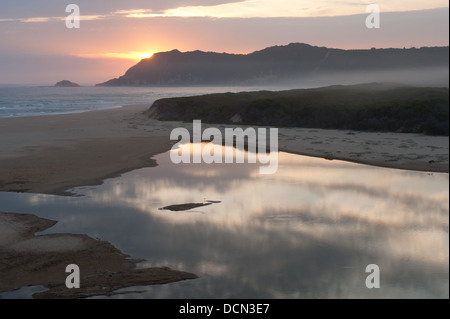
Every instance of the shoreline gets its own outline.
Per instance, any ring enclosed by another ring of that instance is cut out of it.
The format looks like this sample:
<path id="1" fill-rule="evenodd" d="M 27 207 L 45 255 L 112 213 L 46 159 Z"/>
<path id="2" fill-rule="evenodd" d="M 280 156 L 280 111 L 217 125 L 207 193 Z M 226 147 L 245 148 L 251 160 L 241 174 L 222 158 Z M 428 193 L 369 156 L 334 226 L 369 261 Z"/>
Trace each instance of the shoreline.
<path id="1" fill-rule="evenodd" d="M 59 115 L 0 119 L 0 142 L 2 149 L 0 156 L 0 191 L 38 193 L 57 195 L 73 195 L 67 191 L 74 187 L 99 185 L 106 179 L 143 167 L 157 166 L 153 156 L 170 150 L 177 141 L 170 141 L 170 132 L 179 126 L 192 130 L 192 123 L 162 122 L 150 119 L 143 114 L 149 105 L 132 105 L 114 109 Z M 0 251 L 3 265 L 0 269 L 3 285 L 0 290 L 4 292 L 31 285 L 43 285 L 51 290 L 34 294 L 35 298 L 80 298 L 98 295 L 110 295 L 122 287 L 168 283 L 181 280 L 198 278 L 193 274 L 162 268 L 135 270 L 137 260 L 131 260 L 110 243 L 95 240 L 85 235 L 69 234 L 59 234 L 35 236 L 36 232 L 53 226 L 55 222 L 19 212 L 3 213 L 0 206 Z M 279 151 L 331 160 L 342 160 L 361 164 L 430 172 L 448 173 L 448 137 L 436 137 L 411 134 L 350 132 L 346 131 L 292 128 L 281 128 L 279 132 Z M 89 283 L 83 291 L 73 292 L 65 288 L 64 281 L 67 275 L 62 267 L 67 265 L 74 254 L 88 278 L 82 280 Z M 93 269 L 90 262 L 94 257 L 101 261 Z M 43 266 L 50 259 L 56 268 Z M 105 274 L 104 269 L 117 269 L 112 273 Z M 226 126 L 217 125 L 223 133 Z M 115 276 L 116 272 L 127 274 Z M 36 254 L 36 249 L 44 251 Z"/>
<path id="2" fill-rule="evenodd" d="M 0 300 L 2 293 L 13 291 L 25 286 L 43 286 L 49 290 L 33 293 L 33 298 L 43 299 L 78 298 L 86 298 L 96 296 L 108 296 L 120 294 L 117 290 L 130 287 L 163 284 L 198 278 L 195 274 L 173 270 L 169 268 L 151 268 L 137 269 L 137 264 L 143 260 L 134 260 L 106 241 L 97 240 L 83 234 L 65 234 L 35 235 L 35 233 L 43 231 L 54 226 L 57 222 L 29 214 L 5 213 L 0 211 L 0 254 L 2 258 L 0 266 L 1 279 L 0 284 Z M 67 289 L 66 284 L 66 266 L 75 264 L 80 268 L 80 289 Z"/>
<path id="3" fill-rule="evenodd" d="M 170 140 L 170 134 L 173 128 L 184 127 L 191 131 L 193 124 L 178 122 L 162 122 L 150 119 L 143 114 L 149 107 L 148 105 L 130 105 L 119 108 L 70 114 L 35 117 L 0 118 L 0 144 L 2 148 L 0 155 L 0 191 L 68 195 L 67 190 L 74 187 L 99 185 L 106 179 L 140 168 L 156 166 L 153 156 L 170 150 L 176 142 Z M 449 137 L 399 133 L 379 133 L 297 128 L 279 128 L 279 151 L 295 154 L 390 168 L 439 173 L 449 173 Z M 226 127 L 222 125 L 210 125 L 217 127 L 223 132 Z"/>
<path id="4" fill-rule="evenodd" d="M 303 156 L 318 158 L 320 158 L 331 161 L 337 160 L 356 164 L 378 167 L 383 168 L 410 171 L 433 173 L 449 174 L 449 165 L 444 163 L 432 164 L 434 163 L 426 163 L 424 162 L 418 163 L 412 160 L 410 162 L 394 163 L 387 163 L 383 161 L 363 160 L 354 159 L 350 159 L 346 157 L 322 156 L 315 154 L 310 154 L 303 152 L 299 152 L 286 150 L 279 150 L 286 153 L 288 153 Z"/>
<path id="5" fill-rule="evenodd" d="M 123 173 L 140 168 L 156 166 L 155 162 L 151 158 L 170 149 L 173 144 L 164 134 L 151 134 L 136 129 L 133 123 L 140 114 L 142 109 L 148 106 L 138 105 L 132 105 L 119 108 L 71 114 L 45 116 L 39 117 L 21 117 L 5 119 L 0 119 L 0 142 L 4 150 L 0 155 L 0 191 L 40 193 L 58 195 L 70 195 L 65 191 L 76 186 L 99 185 L 106 179 L 118 176 Z"/>
<path id="6" fill-rule="evenodd" d="M 328 160 L 337 160 L 366 165 L 393 169 L 449 174 L 449 137 L 443 136 L 432 136 L 408 133 L 363 132 L 349 131 L 293 128 L 291 129 L 280 129 L 279 150 L 293 154 L 321 158 Z"/>

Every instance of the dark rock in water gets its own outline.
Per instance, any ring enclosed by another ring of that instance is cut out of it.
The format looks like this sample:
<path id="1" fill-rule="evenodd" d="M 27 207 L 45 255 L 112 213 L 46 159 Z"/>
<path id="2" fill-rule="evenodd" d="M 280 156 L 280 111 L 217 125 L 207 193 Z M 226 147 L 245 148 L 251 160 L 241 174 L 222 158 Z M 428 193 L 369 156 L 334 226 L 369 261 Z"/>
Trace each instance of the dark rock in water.
<path id="1" fill-rule="evenodd" d="M 62 80 L 64 81 L 61 81 L 55 84 L 55 87 L 80 87 L 80 85 L 76 83 L 66 80 Z"/>
<path id="2" fill-rule="evenodd" d="M 217 201 L 207 200 L 206 202 L 214 204 L 221 203 L 221 201 Z"/>
<path id="3" fill-rule="evenodd" d="M 185 211 L 201 207 L 207 206 L 218 203 L 222 203 L 219 201 L 207 201 L 204 203 L 192 203 L 173 205 L 168 206 L 158 209 L 161 210 L 180 211 Z"/>
<path id="4" fill-rule="evenodd" d="M 190 203 L 186 204 L 183 204 L 167 206 L 162 208 L 159 209 L 161 210 L 180 211 L 185 211 L 190 210 L 196 208 L 212 205 L 212 203 Z"/>

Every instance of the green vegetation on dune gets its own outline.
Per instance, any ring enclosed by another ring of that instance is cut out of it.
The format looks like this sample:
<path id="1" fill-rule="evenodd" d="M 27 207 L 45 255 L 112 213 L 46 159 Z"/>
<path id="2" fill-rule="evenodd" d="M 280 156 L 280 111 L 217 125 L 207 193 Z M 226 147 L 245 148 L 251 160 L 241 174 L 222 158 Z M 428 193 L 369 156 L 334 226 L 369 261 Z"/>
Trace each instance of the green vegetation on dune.
<path id="1" fill-rule="evenodd" d="M 296 127 L 334 129 L 343 129 L 365 131 L 376 131 L 418 133 L 449 136 L 449 88 L 429 88 L 383 84 L 364 84 L 350 86 L 335 86 L 313 89 L 304 89 L 274 92 L 270 91 L 212 94 L 200 96 L 164 99 L 156 101 L 147 113 L 150 117 L 164 121 L 181 121 L 190 122 L 198 120 L 213 124 L 237 124 L 280 127 Z"/>

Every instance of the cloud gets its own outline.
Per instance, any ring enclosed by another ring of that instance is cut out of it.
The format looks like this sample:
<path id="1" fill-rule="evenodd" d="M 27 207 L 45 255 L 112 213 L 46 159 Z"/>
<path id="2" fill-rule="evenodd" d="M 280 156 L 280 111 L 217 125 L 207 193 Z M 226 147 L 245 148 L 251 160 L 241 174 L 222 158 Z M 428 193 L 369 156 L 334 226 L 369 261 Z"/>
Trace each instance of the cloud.
<path id="1" fill-rule="evenodd" d="M 0 19 L 0 22 L 13 22 L 32 23 L 39 23 L 56 22 L 65 21 L 67 17 L 31 17 L 29 18 L 24 18 L 4 19 Z M 105 16 L 97 15 L 81 15 L 80 18 L 81 21 L 101 20 L 106 18 Z"/>
<path id="2" fill-rule="evenodd" d="M 28 23 L 52 22 L 55 21 L 65 21 L 67 17 L 33 17 L 35 18 L 17 19 L 16 21 Z M 83 21 L 101 20 L 105 18 L 105 16 L 97 15 L 84 15 L 80 16 L 80 20 Z"/>
<path id="3" fill-rule="evenodd" d="M 129 0 L 125 2 L 120 0 L 99 0 L 95 1 L 85 0 L 77 0 L 72 2 L 81 8 L 82 13 L 88 15 L 105 15 L 121 10 L 130 10 L 142 8 L 156 11 L 165 10 L 182 6 L 194 6 L 201 5 L 206 6 L 210 5 L 213 6 L 225 3 L 239 2 L 243 0 L 154 0 L 150 1 L 146 0 Z M 35 2 L 31 5 L 29 0 L 17 0 L 13 1 L 7 0 L 0 0 L 0 19 L 23 19 L 37 17 L 56 17 L 64 15 L 66 6 L 71 2 L 62 2 L 59 0 L 40 0 L 38 4 Z"/>
<path id="4" fill-rule="evenodd" d="M 220 4 L 213 6 L 184 6 L 165 10 L 163 14 L 148 13 L 148 17 L 160 16 L 193 17 L 237 18 L 306 17 L 338 16 L 360 14 L 365 13 L 365 8 L 371 2 L 365 1 L 341 1 L 339 2 L 327 0 L 311 1 L 286 0 L 275 1 L 271 0 L 247 0 L 245 1 Z M 448 3 L 441 0 L 434 0 L 426 2 L 414 0 L 406 2 L 404 1 L 392 1 L 382 0 L 377 2 L 383 12 L 390 12 L 407 11 L 428 9 L 448 6 Z M 144 15 L 134 17 L 144 17 Z"/>
<path id="5" fill-rule="evenodd" d="M 227 18 L 258 18 L 281 17 L 303 17 L 346 14 L 353 14 L 362 13 L 360 6 L 351 6 L 352 10 L 346 5 L 336 6 L 332 3 L 328 1 L 319 1 L 309 2 L 294 0 L 273 1 L 271 0 L 248 0 L 238 3 L 230 3 L 213 6 L 185 6 L 166 10 L 164 14 L 167 16 L 188 17 L 204 17 Z"/>
<path id="6" fill-rule="evenodd" d="M 201 0 L 181 1 L 154 1 L 150 4 L 146 1 L 129 1 L 125 4 L 117 1 L 110 1 L 106 3 L 98 0 L 95 4 L 81 0 L 77 3 L 80 8 L 85 20 L 115 18 L 144 18 L 167 17 L 201 17 L 224 18 L 266 18 L 344 16 L 366 13 L 365 9 L 369 2 L 365 0 L 355 1 L 307 0 L 303 1 L 293 0 L 253 0 L 231 1 L 224 0 L 208 1 Z M 61 4 L 50 6 L 54 1 L 48 0 L 43 3 L 41 8 L 33 7 L 33 11 L 29 11 L 30 6 L 22 6 L 22 13 L 17 6 L 7 3 L 0 14 L 0 22 L 4 19 L 13 19 L 23 22 L 47 22 L 65 18 L 65 7 Z M 380 0 L 376 3 L 380 6 L 382 12 L 393 12 L 422 10 L 435 8 L 448 7 L 448 2 L 441 0 L 432 0 L 425 2 L 417 0 L 404 1 L 400 0 L 394 1 Z M 40 14 L 45 12 L 52 15 Z M 47 8 L 47 10 L 43 12 L 42 8 Z"/>

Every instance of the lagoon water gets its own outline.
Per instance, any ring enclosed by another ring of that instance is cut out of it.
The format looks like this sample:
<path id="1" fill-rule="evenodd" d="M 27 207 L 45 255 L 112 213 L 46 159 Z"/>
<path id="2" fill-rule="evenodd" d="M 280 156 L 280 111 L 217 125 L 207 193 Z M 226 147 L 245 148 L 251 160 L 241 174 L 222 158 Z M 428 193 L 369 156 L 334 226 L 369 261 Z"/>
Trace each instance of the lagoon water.
<path id="1" fill-rule="evenodd" d="M 449 298 L 449 175 L 388 169 L 337 161 L 279 153 L 279 171 L 273 175 L 259 175 L 259 164 L 172 164 L 168 152 L 154 157 L 159 166 L 133 171 L 106 181 L 101 186 L 76 188 L 71 191 L 84 196 L 68 197 L 28 194 L 0 193 L 0 210 L 34 214 L 59 221 L 56 225 L 43 233 L 83 233 L 110 242 L 133 258 L 146 258 L 140 267 L 164 266 L 197 274 L 201 278 L 165 285 L 127 288 L 120 291 L 143 291 L 115 296 L 110 298 Z M 202 202 L 206 200 L 221 202 L 188 211 L 176 212 L 158 209 L 170 205 Z M 380 269 L 380 289 L 366 288 L 366 266 L 376 264 Z M 40 287 L 4 294 L 4 297 L 29 297 L 30 293 Z"/>

